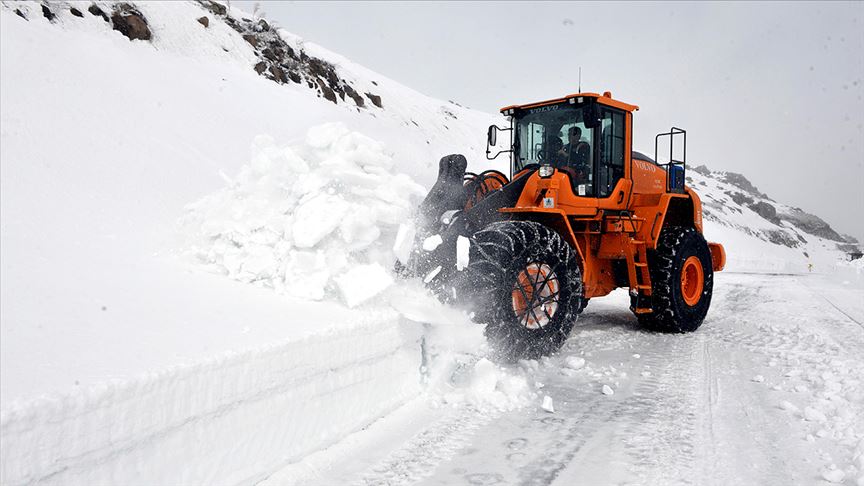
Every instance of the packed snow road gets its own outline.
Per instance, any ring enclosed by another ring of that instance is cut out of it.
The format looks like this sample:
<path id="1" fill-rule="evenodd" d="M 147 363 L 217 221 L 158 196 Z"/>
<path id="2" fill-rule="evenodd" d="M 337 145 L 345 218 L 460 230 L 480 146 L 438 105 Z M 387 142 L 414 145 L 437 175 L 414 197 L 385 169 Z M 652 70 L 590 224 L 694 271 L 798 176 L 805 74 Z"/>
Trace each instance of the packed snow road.
<path id="1" fill-rule="evenodd" d="M 627 308 L 627 295 L 622 292 L 590 303 L 561 353 L 548 360 L 512 368 L 511 373 L 528 373 L 537 390 L 537 401 L 514 411 L 494 412 L 445 407 L 434 411 L 416 403 L 378 423 L 320 458 L 316 464 L 306 464 L 306 479 L 361 484 L 455 484 L 594 485 L 617 484 L 648 485 L 695 484 L 781 485 L 833 483 L 864 484 L 864 336 L 864 291 L 814 276 L 726 274 L 718 274 L 713 305 L 705 324 L 697 332 L 687 335 L 652 334 L 639 329 Z M 273 484 L 291 482 L 289 474 L 272 476 Z M 551 397 L 552 413 L 540 406 L 546 396 Z"/>

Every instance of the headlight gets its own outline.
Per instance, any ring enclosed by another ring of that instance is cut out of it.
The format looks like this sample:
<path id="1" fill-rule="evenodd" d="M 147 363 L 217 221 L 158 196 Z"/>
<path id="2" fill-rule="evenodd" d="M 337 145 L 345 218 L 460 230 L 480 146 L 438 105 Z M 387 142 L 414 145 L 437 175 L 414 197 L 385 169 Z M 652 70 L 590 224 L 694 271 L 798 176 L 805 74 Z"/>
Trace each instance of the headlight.
<path id="1" fill-rule="evenodd" d="M 551 165 L 545 164 L 540 166 L 539 171 L 538 171 L 541 178 L 546 178 L 550 177 L 554 174 L 555 170 Z"/>

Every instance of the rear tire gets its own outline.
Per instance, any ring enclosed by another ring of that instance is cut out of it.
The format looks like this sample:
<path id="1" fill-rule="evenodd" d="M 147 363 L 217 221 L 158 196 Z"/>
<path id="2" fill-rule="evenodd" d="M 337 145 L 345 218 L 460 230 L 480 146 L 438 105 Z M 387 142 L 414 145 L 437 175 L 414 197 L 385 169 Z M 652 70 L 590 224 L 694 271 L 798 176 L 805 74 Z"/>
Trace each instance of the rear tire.
<path id="1" fill-rule="evenodd" d="M 473 311 L 475 321 L 486 325 L 485 334 L 491 346 L 504 360 L 533 359 L 548 355 L 558 350 L 567 338 L 578 313 L 583 308 L 583 284 L 576 252 L 554 231 L 538 223 L 525 221 L 503 221 L 492 223 L 472 236 L 469 264 L 462 275 L 459 293 Z"/>
<path id="2" fill-rule="evenodd" d="M 677 227 L 668 227 L 663 230 L 657 245 L 657 249 L 648 253 L 648 259 L 652 288 L 651 300 L 653 312 L 646 314 L 636 314 L 640 324 L 653 331 L 679 333 L 692 332 L 699 328 L 708 312 L 713 292 L 713 269 L 710 251 L 704 237 L 693 228 Z"/>

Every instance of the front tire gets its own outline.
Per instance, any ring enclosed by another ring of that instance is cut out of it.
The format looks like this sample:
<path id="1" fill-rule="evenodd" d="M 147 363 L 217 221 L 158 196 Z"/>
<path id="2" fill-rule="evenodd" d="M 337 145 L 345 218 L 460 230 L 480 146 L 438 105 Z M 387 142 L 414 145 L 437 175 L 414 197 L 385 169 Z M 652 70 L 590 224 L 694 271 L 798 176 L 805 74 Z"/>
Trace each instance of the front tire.
<path id="1" fill-rule="evenodd" d="M 694 331 L 700 327 L 707 313 L 713 293 L 713 269 L 710 251 L 704 237 L 693 228 L 677 227 L 669 227 L 663 230 L 655 251 L 647 253 L 652 287 L 651 301 L 653 312 L 646 314 L 637 314 L 639 322 L 648 329 L 663 332 L 683 333 Z"/>
<path id="2" fill-rule="evenodd" d="M 504 360 L 533 359 L 548 355 L 558 350 L 567 338 L 583 302 L 583 284 L 576 252 L 554 231 L 538 223 L 525 221 L 503 221 L 493 223 L 472 236 L 469 264 L 465 271 L 460 292 L 474 312 L 474 321 L 486 325 L 485 334 L 491 346 Z"/>

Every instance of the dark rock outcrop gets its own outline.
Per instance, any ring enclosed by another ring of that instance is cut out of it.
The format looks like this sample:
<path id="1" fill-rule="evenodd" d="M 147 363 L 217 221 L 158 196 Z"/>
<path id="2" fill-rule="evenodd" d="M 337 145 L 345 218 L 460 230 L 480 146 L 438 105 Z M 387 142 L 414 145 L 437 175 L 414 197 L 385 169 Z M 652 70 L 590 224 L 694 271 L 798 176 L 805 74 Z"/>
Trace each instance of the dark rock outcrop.
<path id="1" fill-rule="evenodd" d="M 748 205 L 749 208 L 767 220 L 775 224 L 779 225 L 781 222 L 780 218 L 777 216 L 777 212 L 775 207 L 769 203 L 764 201 L 759 201 Z"/>
<path id="2" fill-rule="evenodd" d="M 736 204 L 741 205 L 747 205 L 755 203 L 753 198 L 744 194 L 740 192 L 736 192 L 726 191 L 725 194 L 727 194 Z"/>
<path id="3" fill-rule="evenodd" d="M 56 17 L 56 13 L 55 15 L 46 4 L 42 4 L 41 7 L 42 13 L 45 18 L 50 22 L 53 22 Z"/>
<path id="4" fill-rule="evenodd" d="M 712 172 L 704 165 L 701 165 L 690 168 L 690 170 L 705 176 L 709 176 Z"/>
<path id="5" fill-rule="evenodd" d="M 210 27 L 209 26 L 209 19 L 207 16 L 203 16 L 199 18 L 198 17 L 197 21 L 206 28 Z"/>
<path id="6" fill-rule="evenodd" d="M 198 0 L 203 7 L 215 15 L 221 16 L 226 24 L 241 35 L 244 40 L 253 48 L 258 58 L 253 67 L 257 73 L 281 84 L 290 82 L 307 86 L 316 91 L 318 95 L 334 103 L 346 102 L 350 99 L 359 109 L 367 106 L 364 99 L 350 82 L 342 78 L 334 65 L 322 59 L 309 55 L 300 48 L 290 46 L 276 28 L 263 19 L 233 18 L 223 5 L 211 0 Z M 365 94 L 375 106 L 382 107 L 381 97 L 370 93 Z"/>
<path id="7" fill-rule="evenodd" d="M 353 99 L 356 105 L 361 108 L 365 106 L 364 98 L 358 94 L 351 86 L 346 84 L 344 87 L 346 95 Z"/>
<path id="8" fill-rule="evenodd" d="M 284 52 L 281 48 L 277 47 L 267 47 L 262 50 L 261 54 L 268 60 L 275 62 L 280 61 L 284 56 Z"/>
<path id="9" fill-rule="evenodd" d="M 257 47 L 258 43 L 258 39 L 255 35 L 249 34 L 247 34 L 242 36 L 244 40 L 254 47 Z"/>
<path id="10" fill-rule="evenodd" d="M 78 9 L 74 7 L 70 7 L 70 13 L 74 16 L 81 18 L 83 18 L 83 13 Z"/>
<path id="11" fill-rule="evenodd" d="M 100 7 L 95 4 L 93 4 L 88 8 L 88 12 L 95 16 L 100 16 L 105 22 L 109 22 L 109 17 L 107 15 Z"/>
<path id="12" fill-rule="evenodd" d="M 118 31 L 131 40 L 151 40 L 151 32 L 144 16 L 134 7 L 127 3 L 122 3 L 115 6 L 111 19 L 113 25 L 113 29 Z"/>
<path id="13" fill-rule="evenodd" d="M 848 243 L 847 239 L 842 236 L 838 233 L 826 222 L 817 216 L 805 212 L 798 208 L 793 208 L 791 212 L 778 214 L 779 219 L 790 223 L 799 229 L 809 234 L 830 240 L 844 243 Z"/>
<path id="14" fill-rule="evenodd" d="M 779 230 L 766 230 L 762 232 L 770 242 L 776 244 L 785 246 L 791 248 L 796 248 L 800 246 L 799 240 L 786 231 L 777 229 Z"/>
<path id="15" fill-rule="evenodd" d="M 287 80 L 284 72 L 280 66 L 274 65 L 270 65 L 269 71 L 273 79 L 278 82 L 284 84 Z"/>
<path id="16" fill-rule="evenodd" d="M 200 0 L 201 5 L 215 15 L 220 16 L 224 16 L 227 14 L 227 10 L 226 6 L 219 3 L 215 1 L 209 0 Z"/>
<path id="17" fill-rule="evenodd" d="M 365 95 L 372 103 L 374 105 L 379 108 L 382 108 L 382 101 L 380 96 L 372 94 L 367 92 Z"/>
<path id="18" fill-rule="evenodd" d="M 755 196 L 763 198 L 768 198 L 766 194 L 761 193 L 748 179 L 741 174 L 730 172 L 724 173 L 723 181 L 736 186 L 748 193 Z"/>
<path id="19" fill-rule="evenodd" d="M 302 78 L 299 73 L 292 71 L 288 71 L 288 78 L 293 82 L 297 84 L 301 84 Z"/>
<path id="20" fill-rule="evenodd" d="M 338 104 L 335 92 L 333 90 L 323 83 L 320 83 L 319 86 L 320 89 L 324 98 L 334 103 L 334 104 Z"/>

